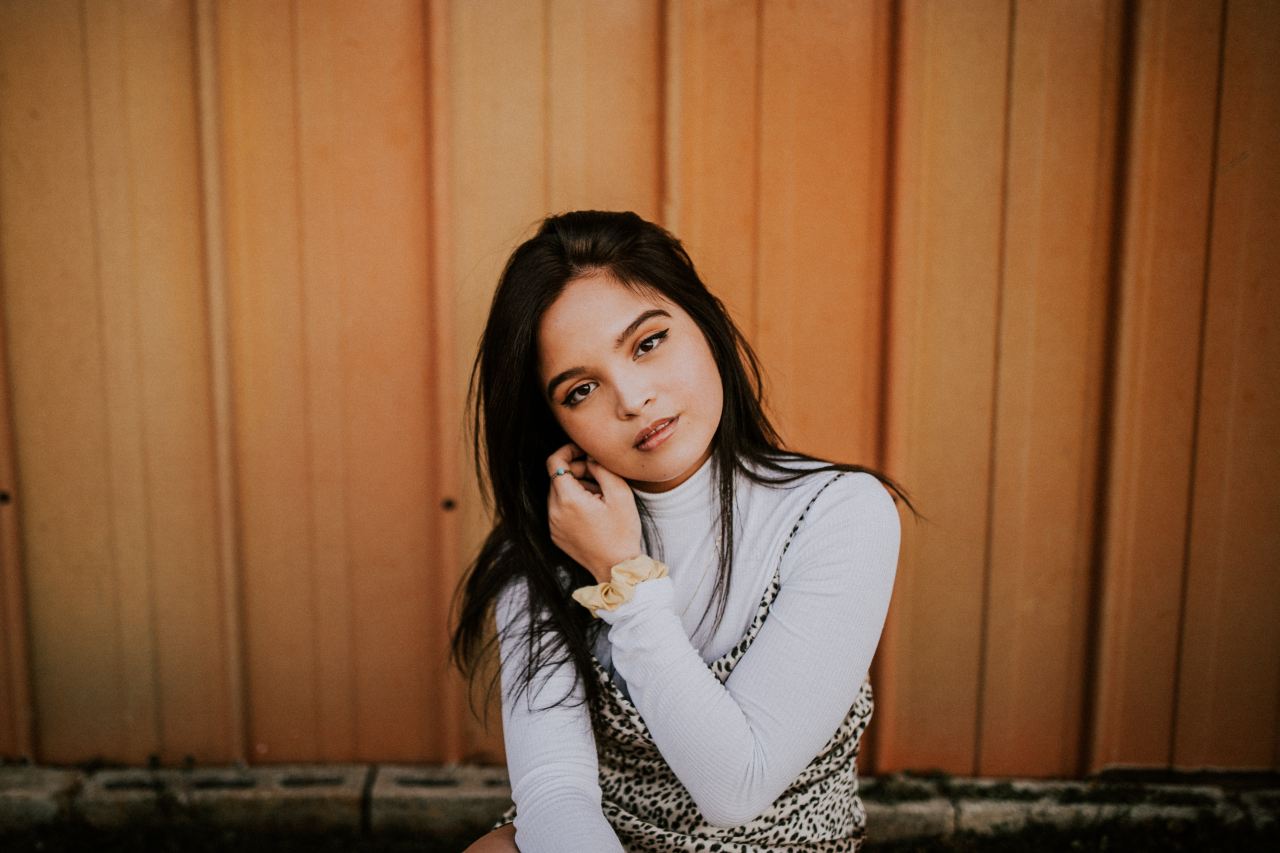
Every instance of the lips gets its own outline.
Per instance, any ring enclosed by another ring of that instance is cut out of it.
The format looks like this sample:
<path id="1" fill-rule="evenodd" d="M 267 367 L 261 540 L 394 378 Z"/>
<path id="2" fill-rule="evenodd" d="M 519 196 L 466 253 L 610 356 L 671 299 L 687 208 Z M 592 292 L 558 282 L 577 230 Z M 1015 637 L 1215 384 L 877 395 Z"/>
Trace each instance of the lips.
<path id="1" fill-rule="evenodd" d="M 676 421 L 678 416 L 665 418 L 655 421 L 639 433 L 638 433 L 634 442 L 634 446 L 638 447 L 645 441 L 663 428 Z"/>

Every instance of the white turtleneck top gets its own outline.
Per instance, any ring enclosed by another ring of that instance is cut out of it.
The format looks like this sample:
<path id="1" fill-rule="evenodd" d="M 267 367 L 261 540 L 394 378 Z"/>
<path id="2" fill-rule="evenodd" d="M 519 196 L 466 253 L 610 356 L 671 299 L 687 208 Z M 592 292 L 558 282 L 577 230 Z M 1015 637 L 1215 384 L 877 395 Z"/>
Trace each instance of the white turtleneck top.
<path id="1" fill-rule="evenodd" d="M 816 472 L 779 488 L 758 484 L 739 474 L 736 481 L 735 550 L 729 599 L 719 629 L 711 633 L 715 606 L 695 633 L 715 586 L 718 512 L 712 461 L 670 492 L 635 494 L 650 512 L 661 547 L 653 556 L 667 564 L 670 576 L 638 583 L 631 601 L 600 615 L 609 627 L 602 631 L 594 653 L 638 709 L 663 757 L 711 825 L 737 826 L 759 815 L 790 785 L 832 735 L 853 704 L 877 646 L 890 600 L 899 550 L 901 522 L 889 492 L 869 473 L 847 473 L 818 496 L 782 560 L 780 589 L 754 642 L 723 685 L 708 667 L 741 640 L 777 567 L 785 540 L 808 502 L 836 472 Z M 526 660 L 527 597 L 523 584 L 512 584 L 497 599 L 498 629 L 515 628 L 500 644 L 504 737 L 516 817 L 516 844 L 523 853 L 620 853 L 624 850 L 602 812 L 596 748 L 582 686 L 571 689 L 575 676 L 571 662 L 536 677 L 529 692 L 512 703 L 506 694 Z M 820 464 L 796 459 L 792 467 L 810 469 Z M 544 708 L 568 693 L 568 702 Z"/>

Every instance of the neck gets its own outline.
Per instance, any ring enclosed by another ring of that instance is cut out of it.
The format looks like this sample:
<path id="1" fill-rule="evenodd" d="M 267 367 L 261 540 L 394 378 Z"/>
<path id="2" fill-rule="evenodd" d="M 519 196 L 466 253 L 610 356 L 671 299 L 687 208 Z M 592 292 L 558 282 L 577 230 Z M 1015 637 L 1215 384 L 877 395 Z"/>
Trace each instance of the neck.
<path id="1" fill-rule="evenodd" d="M 699 460 L 677 477 L 667 481 L 653 482 L 634 480 L 628 482 L 634 490 L 648 494 L 654 494 L 666 492 L 678 487 L 692 477 L 705 466 L 712 454 L 712 450 L 709 446 Z"/>
<path id="2" fill-rule="evenodd" d="M 663 488 L 651 489 L 648 484 L 633 482 L 632 487 L 636 497 L 655 518 L 672 518 L 684 515 L 698 507 L 710 505 L 715 492 L 714 464 L 709 451 L 699 463 L 679 478 L 659 484 Z"/>

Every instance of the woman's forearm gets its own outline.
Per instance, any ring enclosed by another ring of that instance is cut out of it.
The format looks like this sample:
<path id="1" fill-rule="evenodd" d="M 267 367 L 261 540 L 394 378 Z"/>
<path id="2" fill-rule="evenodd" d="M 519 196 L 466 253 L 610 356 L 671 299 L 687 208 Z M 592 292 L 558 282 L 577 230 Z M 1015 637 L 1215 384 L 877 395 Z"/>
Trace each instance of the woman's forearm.
<path id="1" fill-rule="evenodd" d="M 623 849 L 602 811 L 595 743 L 581 685 L 576 684 L 572 664 L 565 662 L 550 673 L 537 673 L 527 692 L 514 699 L 509 694 L 527 659 L 527 644 L 522 635 L 527 625 L 527 603 L 523 593 L 508 589 L 499 599 L 496 611 L 500 635 L 503 734 L 514 803 L 517 808 L 516 841 L 521 853 L 623 853 Z"/>
<path id="2" fill-rule="evenodd" d="M 632 600 L 601 617 L 609 621 L 612 658 L 660 751 L 710 824 L 739 825 L 764 811 L 794 780 L 827 741 L 852 706 L 878 643 L 891 593 L 898 552 L 899 532 L 896 509 L 884 489 L 861 482 L 833 488 L 832 503 L 814 513 L 803 542 L 797 540 L 792 568 L 751 647 L 722 685 L 689 641 L 673 606 L 674 586 L 668 577 L 638 584 Z"/>

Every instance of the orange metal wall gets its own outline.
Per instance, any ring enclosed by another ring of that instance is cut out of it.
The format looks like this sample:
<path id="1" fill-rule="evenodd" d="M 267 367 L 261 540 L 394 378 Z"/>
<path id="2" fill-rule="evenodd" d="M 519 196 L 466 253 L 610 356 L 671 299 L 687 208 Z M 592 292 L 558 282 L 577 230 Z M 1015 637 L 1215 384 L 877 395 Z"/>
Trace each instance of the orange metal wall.
<path id="1" fill-rule="evenodd" d="M 1116 764 L 1280 768 L 1280 57 L 1280 6 L 1261 0 L 1094 2 L 759 0 L 376 0 L 0 0 L 0 407 L 0 752 L 52 763 L 104 761 L 501 761 L 501 733 L 470 716 L 464 689 L 443 663 L 450 595 L 486 524 L 462 436 L 465 383 L 497 272 L 509 252 L 547 212 L 584 207 L 633 209 L 674 229 L 759 349 L 768 373 L 771 407 L 793 447 L 885 469 L 909 487 L 929 522 L 906 520 L 898 586 L 874 672 L 878 701 L 868 769 L 931 768 L 988 775 L 1073 775 Z"/>

